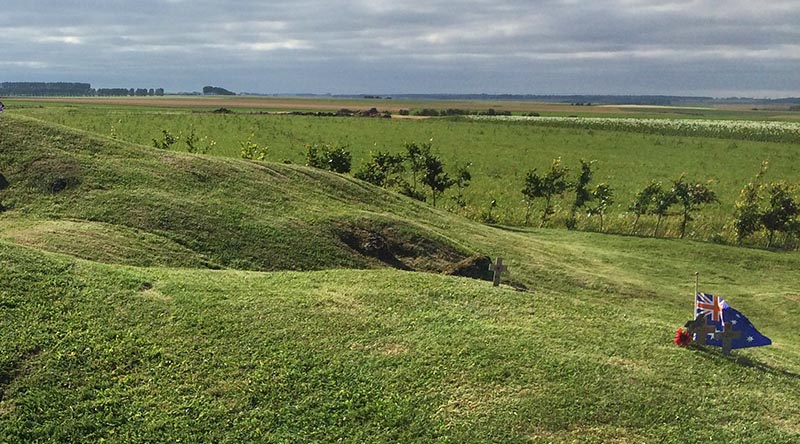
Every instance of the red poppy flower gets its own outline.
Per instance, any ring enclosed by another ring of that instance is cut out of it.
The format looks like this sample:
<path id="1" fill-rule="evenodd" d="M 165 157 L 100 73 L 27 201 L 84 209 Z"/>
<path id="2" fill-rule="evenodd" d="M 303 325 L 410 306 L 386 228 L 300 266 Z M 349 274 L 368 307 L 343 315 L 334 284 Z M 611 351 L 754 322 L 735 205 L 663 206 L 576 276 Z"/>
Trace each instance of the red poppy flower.
<path id="1" fill-rule="evenodd" d="M 679 328 L 676 332 L 674 340 L 674 343 L 679 346 L 684 347 L 688 346 L 692 341 L 691 334 L 687 330 L 683 328 Z"/>

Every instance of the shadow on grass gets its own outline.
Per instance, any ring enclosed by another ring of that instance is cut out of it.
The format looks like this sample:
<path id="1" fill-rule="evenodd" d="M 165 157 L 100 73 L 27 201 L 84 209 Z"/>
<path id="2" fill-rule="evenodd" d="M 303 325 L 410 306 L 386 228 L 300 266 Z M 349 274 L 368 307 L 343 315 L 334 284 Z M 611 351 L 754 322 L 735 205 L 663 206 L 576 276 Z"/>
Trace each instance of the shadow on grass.
<path id="1" fill-rule="evenodd" d="M 712 358 L 720 359 L 720 358 L 739 365 L 743 367 L 751 368 L 774 375 L 787 377 L 793 379 L 800 379 L 800 374 L 777 368 L 745 356 L 734 355 L 726 356 L 719 350 L 693 345 L 689 347 L 694 351 L 702 353 Z"/>

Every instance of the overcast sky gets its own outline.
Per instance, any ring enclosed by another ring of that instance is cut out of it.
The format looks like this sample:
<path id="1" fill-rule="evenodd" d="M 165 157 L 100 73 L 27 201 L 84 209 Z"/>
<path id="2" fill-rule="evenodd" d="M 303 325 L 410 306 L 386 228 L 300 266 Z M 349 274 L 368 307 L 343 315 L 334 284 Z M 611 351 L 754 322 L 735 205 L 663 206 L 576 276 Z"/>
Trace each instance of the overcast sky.
<path id="1" fill-rule="evenodd" d="M 0 81 L 84 81 L 96 87 L 163 87 L 168 91 L 198 91 L 205 85 L 218 85 L 238 92 L 285 93 L 517 93 L 540 94 L 658 94 L 773 97 L 800 96 L 800 0 L 447 0 L 237 0 L 1 0 L 0 11 Z"/>

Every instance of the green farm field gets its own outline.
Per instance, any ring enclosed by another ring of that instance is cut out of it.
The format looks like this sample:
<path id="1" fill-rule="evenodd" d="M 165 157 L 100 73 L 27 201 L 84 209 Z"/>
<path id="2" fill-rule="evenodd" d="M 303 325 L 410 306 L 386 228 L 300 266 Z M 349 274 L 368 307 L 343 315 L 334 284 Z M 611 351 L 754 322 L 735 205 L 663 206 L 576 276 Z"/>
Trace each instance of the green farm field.
<path id="1" fill-rule="evenodd" d="M 668 185 L 684 173 L 689 180 L 708 182 L 719 198 L 719 203 L 705 207 L 688 227 L 687 237 L 703 240 L 714 239 L 731 241 L 733 234 L 730 226 L 734 204 L 742 187 L 758 173 L 763 161 L 770 162 L 766 180 L 797 183 L 800 166 L 800 132 L 791 121 L 784 124 L 794 132 L 773 139 L 726 131 L 713 133 L 714 138 L 689 132 L 654 130 L 648 128 L 620 130 L 599 128 L 584 122 L 555 122 L 480 120 L 443 118 L 421 119 L 379 119 L 258 114 L 262 110 L 366 108 L 377 104 L 368 100 L 344 101 L 296 99 L 220 98 L 148 99 L 32 101 L 10 102 L 12 112 L 149 147 L 166 130 L 179 137 L 193 132 L 205 144 L 214 141 L 209 154 L 238 158 L 241 144 L 251 133 L 255 142 L 268 148 L 267 160 L 303 164 L 306 144 L 323 143 L 346 146 L 353 154 L 353 171 L 357 171 L 375 151 L 401 152 L 406 142 L 432 142 L 433 152 L 441 156 L 450 172 L 458 164 L 471 163 L 472 183 L 465 193 L 466 208 L 457 208 L 453 200 L 445 198 L 440 205 L 477 220 L 486 220 L 490 211 L 493 222 L 509 225 L 523 225 L 525 208 L 521 191 L 526 173 L 534 167 L 543 172 L 558 156 L 575 176 L 580 160 L 596 160 L 594 183 L 608 182 L 614 190 L 614 203 L 607 213 L 604 230 L 617 233 L 630 233 L 634 218 L 627 209 L 636 193 L 654 179 Z M 562 105 L 510 103 L 509 109 L 541 112 L 542 116 L 563 116 L 579 110 L 584 117 L 604 116 L 668 120 L 682 118 L 740 121 L 780 119 L 787 111 L 756 112 L 749 110 L 680 108 L 573 107 Z M 484 109 L 498 104 L 475 102 L 412 102 L 409 107 Z M 561 227 L 571 201 L 568 196 L 559 201 L 550 226 Z M 578 229 L 599 230 L 599 220 L 583 215 L 578 219 Z M 655 225 L 655 217 L 643 217 L 637 234 L 650 235 Z M 668 237 L 677 236 L 678 217 L 668 218 L 664 234 Z M 234 114 L 215 114 L 208 111 L 227 104 Z M 757 235 L 751 241 L 756 246 L 764 241 Z M 185 144 L 179 140 L 174 149 L 185 150 Z M 534 206 L 533 221 L 542 209 Z"/>
<path id="2" fill-rule="evenodd" d="M 792 444 L 800 441 L 800 341 L 797 334 L 799 254 L 672 239 L 658 239 L 553 229 L 491 227 L 345 176 L 297 165 L 159 150 L 20 115 L 27 109 L 0 114 L 0 170 L 9 184 L 0 197 L 0 381 L 0 442 L 109 443 L 186 442 L 511 443 L 721 443 Z M 694 272 L 700 272 L 702 290 L 722 295 L 774 341 L 771 347 L 737 350 L 729 357 L 712 348 L 680 348 L 671 343 L 676 329 L 692 316 Z M 477 259 L 501 255 L 511 269 L 497 289 L 489 281 L 456 276 Z M 466 128 L 531 131 L 529 127 L 432 120 L 381 128 Z M 384 121 L 320 120 L 322 124 L 382 125 Z M 83 117 L 87 110 L 43 110 L 39 113 Z M 544 135 L 571 134 L 567 129 L 537 129 Z M 182 119 L 208 116 L 178 113 Z"/>

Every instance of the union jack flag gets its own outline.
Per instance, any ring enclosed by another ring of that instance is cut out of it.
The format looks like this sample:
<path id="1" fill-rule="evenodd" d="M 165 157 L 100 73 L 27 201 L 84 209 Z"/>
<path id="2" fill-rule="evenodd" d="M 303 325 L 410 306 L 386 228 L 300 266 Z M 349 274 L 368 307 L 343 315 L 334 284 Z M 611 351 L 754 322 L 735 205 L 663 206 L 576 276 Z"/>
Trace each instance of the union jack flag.
<path id="1" fill-rule="evenodd" d="M 722 317 L 724 300 L 718 296 L 701 293 L 696 293 L 695 310 L 695 318 L 701 315 L 705 316 L 712 315 L 710 320 L 721 328 L 723 321 Z"/>

